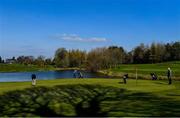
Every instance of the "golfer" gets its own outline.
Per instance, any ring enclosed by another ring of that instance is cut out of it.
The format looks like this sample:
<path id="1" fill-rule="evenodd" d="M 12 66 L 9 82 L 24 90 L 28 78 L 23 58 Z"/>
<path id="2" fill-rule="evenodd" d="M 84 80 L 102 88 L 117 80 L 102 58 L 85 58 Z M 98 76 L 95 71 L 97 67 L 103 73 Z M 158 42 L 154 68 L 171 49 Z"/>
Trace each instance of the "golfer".
<path id="1" fill-rule="evenodd" d="M 169 80 L 169 85 L 172 84 L 172 72 L 170 68 L 168 68 L 167 74 L 168 82 Z"/>
<path id="2" fill-rule="evenodd" d="M 34 74 L 31 75 L 32 81 L 32 85 L 35 86 L 36 84 L 36 75 Z"/>

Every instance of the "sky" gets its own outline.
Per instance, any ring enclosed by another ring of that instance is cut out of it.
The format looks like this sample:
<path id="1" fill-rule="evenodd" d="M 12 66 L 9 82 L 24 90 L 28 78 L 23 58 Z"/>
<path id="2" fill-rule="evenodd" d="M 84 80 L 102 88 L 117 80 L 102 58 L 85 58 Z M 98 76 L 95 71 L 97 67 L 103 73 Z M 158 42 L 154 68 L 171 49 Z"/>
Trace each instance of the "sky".
<path id="1" fill-rule="evenodd" d="M 180 41 L 180 0 L 0 0 L 0 56 L 4 58 L 9 58 L 13 56 L 30 55 L 37 57 L 39 55 L 43 55 L 47 57 L 53 57 L 56 49 L 63 47 L 69 49 L 79 49 L 89 51 L 94 48 L 115 45 L 124 47 L 128 51 L 132 50 L 133 48 L 141 43 L 144 43 L 149 45 L 153 42 L 169 43 L 168 42 Z"/>

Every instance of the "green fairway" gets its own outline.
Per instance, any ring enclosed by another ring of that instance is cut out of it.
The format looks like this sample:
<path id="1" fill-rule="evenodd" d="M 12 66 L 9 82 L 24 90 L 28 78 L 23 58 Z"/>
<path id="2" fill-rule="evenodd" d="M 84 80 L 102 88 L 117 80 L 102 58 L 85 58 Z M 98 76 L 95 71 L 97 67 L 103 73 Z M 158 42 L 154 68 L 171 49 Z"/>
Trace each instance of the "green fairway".
<path id="1" fill-rule="evenodd" d="M 175 91 L 179 89 L 178 86 L 180 87 L 180 81 L 173 81 L 173 83 L 172 85 L 168 85 L 168 81 L 163 80 L 159 81 L 145 80 L 137 80 L 137 84 L 136 85 L 136 80 L 130 79 L 128 80 L 128 84 L 125 84 L 127 85 L 121 83 L 122 81 L 122 79 L 112 79 L 108 78 L 110 79 L 64 79 L 46 80 L 38 80 L 37 82 L 37 86 L 44 86 L 51 87 L 57 85 L 63 85 L 80 84 L 88 84 L 93 85 L 98 84 L 104 86 L 111 86 L 120 88 L 124 88 L 130 90 L 138 91 L 143 92 L 156 92 L 161 91 L 171 90 Z M 28 88 L 29 87 L 31 87 L 31 83 L 30 81 L 28 82 L 1 82 L 0 85 L 0 93 L 12 90 Z"/>
<path id="2" fill-rule="evenodd" d="M 31 84 L 31 81 L 23 82 L 0 82 L 0 116 L 42 116 L 46 117 L 55 116 L 180 116 L 180 83 L 179 79 L 180 75 L 180 62 L 168 62 L 170 63 L 152 64 L 137 64 L 119 65 L 119 67 L 110 69 L 107 73 L 111 76 L 115 76 L 121 78 L 124 73 L 128 73 L 130 79 L 127 80 L 127 84 L 123 84 L 122 79 L 115 79 L 109 78 L 105 79 L 101 78 L 97 79 L 65 79 L 43 80 L 37 80 L 37 84 L 34 88 Z M 13 72 L 30 71 L 34 71 L 55 70 L 55 68 L 49 66 L 42 68 L 35 66 L 30 66 L 15 64 L 1 64 L 0 72 Z M 166 76 L 166 72 L 168 67 L 172 68 L 173 74 L 173 84 L 169 86 Z M 164 79 L 155 81 L 151 80 L 143 80 L 146 79 L 150 79 L 150 73 L 152 72 L 158 74 L 159 79 Z M 135 78 L 135 71 L 136 67 L 138 72 L 137 80 L 130 78 Z M 103 72 L 106 73 L 107 69 Z"/>
<path id="3" fill-rule="evenodd" d="M 169 66 L 172 70 L 172 74 L 175 80 L 176 79 L 180 79 L 180 62 L 178 61 L 174 62 L 161 63 L 155 64 L 123 64 L 118 66 L 118 67 L 110 69 L 108 70 L 110 71 L 112 75 L 118 75 L 122 76 L 123 73 L 129 73 L 134 79 L 135 77 L 136 70 L 137 68 L 137 72 L 140 77 L 146 79 L 150 79 L 151 77 L 150 78 L 150 73 L 154 73 L 157 74 L 160 79 L 165 79 L 167 75 L 167 69 Z"/>
<path id="4" fill-rule="evenodd" d="M 180 116 L 180 81 L 173 81 L 173 85 L 168 85 L 167 81 L 161 80 L 156 81 L 146 80 L 137 80 L 139 81 L 129 79 L 126 85 L 122 83 L 122 80 L 118 79 L 58 79 L 54 80 L 37 80 L 37 87 L 32 87 L 30 82 L 0 82 L 0 100 L 4 102 L 0 103 L 1 108 L 0 109 L 4 111 L 0 116 L 4 116 L 5 114 L 8 116 L 58 116 L 116 116 Z M 45 114 L 38 112 L 35 111 L 39 109 L 44 110 L 50 109 L 49 114 Z M 25 109 L 27 110 L 23 110 L 23 104 L 26 104 Z M 88 111 L 94 109 L 96 109 L 97 113 L 94 111 Z M 95 102 L 96 106 L 90 106 Z M 18 114 L 17 109 L 21 110 Z M 33 101 L 33 96 L 37 96 L 35 98 Z M 84 111 L 85 115 L 82 110 L 86 110 Z"/>

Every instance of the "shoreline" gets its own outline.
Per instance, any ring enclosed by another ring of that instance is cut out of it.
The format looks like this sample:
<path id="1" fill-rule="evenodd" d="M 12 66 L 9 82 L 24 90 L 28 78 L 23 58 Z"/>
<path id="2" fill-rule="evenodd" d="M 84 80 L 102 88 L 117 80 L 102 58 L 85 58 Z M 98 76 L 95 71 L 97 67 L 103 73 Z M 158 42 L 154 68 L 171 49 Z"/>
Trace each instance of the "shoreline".
<path id="1" fill-rule="evenodd" d="M 118 78 L 123 79 L 123 75 L 126 74 L 125 72 L 114 72 L 106 70 L 101 70 L 97 72 L 100 74 L 104 74 L 104 75 L 109 77 L 107 78 Z M 152 80 L 150 75 L 144 74 L 138 74 L 137 78 L 143 80 Z M 127 73 L 128 74 L 130 79 L 136 79 L 136 74 L 132 73 Z M 156 80 L 167 80 L 167 77 L 165 76 L 160 76 L 162 75 L 158 76 L 158 79 Z M 180 77 L 172 77 L 172 80 L 176 80 L 180 81 Z"/>

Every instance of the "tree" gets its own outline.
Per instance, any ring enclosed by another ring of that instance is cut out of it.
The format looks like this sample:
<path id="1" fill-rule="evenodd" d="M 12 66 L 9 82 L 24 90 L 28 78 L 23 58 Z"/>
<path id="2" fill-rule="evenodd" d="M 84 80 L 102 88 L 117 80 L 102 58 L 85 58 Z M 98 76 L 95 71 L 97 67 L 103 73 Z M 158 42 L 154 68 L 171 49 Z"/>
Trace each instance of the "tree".
<path id="1" fill-rule="evenodd" d="M 41 55 L 36 58 L 38 59 L 35 59 L 35 64 L 41 67 L 44 67 L 45 63 L 45 57 Z"/>
<path id="2" fill-rule="evenodd" d="M 100 69 L 105 69 L 113 67 L 115 67 L 119 64 L 122 64 L 124 62 L 125 54 L 124 49 L 121 47 L 113 46 L 111 46 L 107 48 L 97 48 L 90 51 L 87 56 L 87 68 L 92 71 L 96 71 Z"/>
<path id="3" fill-rule="evenodd" d="M 12 57 L 12 60 L 16 61 L 16 58 L 14 57 Z"/>
<path id="4" fill-rule="evenodd" d="M 85 51 L 75 50 L 71 50 L 67 53 L 69 54 L 68 60 L 69 58 L 69 66 L 72 67 L 80 67 L 84 66 L 84 65 L 86 58 L 86 52 Z"/>
<path id="5" fill-rule="evenodd" d="M 59 67 L 68 67 L 69 66 L 68 53 L 66 49 L 64 48 L 60 48 L 56 50 L 54 60 L 56 66 Z"/>
<path id="6" fill-rule="evenodd" d="M 150 46 L 146 45 L 146 46 L 142 43 L 131 51 L 127 52 L 123 49 L 123 47 L 114 46 L 110 46 L 106 48 L 100 48 L 92 49 L 90 52 L 86 53 L 85 51 L 77 50 L 70 50 L 68 51 L 64 48 L 60 48 L 56 50 L 54 59 L 53 59 L 52 63 L 53 63 L 58 67 L 82 67 L 86 66 L 86 68 L 92 71 L 96 71 L 101 69 L 105 69 L 118 66 L 119 64 L 128 63 L 157 63 L 165 61 L 180 60 L 180 42 L 170 43 L 165 44 L 161 43 L 157 43 L 153 42 Z"/>
<path id="7" fill-rule="evenodd" d="M 0 55 L 0 63 L 2 63 L 2 57 Z"/>
<path id="8" fill-rule="evenodd" d="M 133 63 L 133 52 L 131 51 L 127 53 L 125 53 L 124 63 L 126 64 L 130 64 Z"/>
<path id="9" fill-rule="evenodd" d="M 171 57 L 172 49 L 170 42 L 169 44 L 168 42 L 165 46 L 165 52 L 166 50 L 164 57 L 164 61 L 168 61 L 172 60 L 172 55 Z"/>
<path id="10" fill-rule="evenodd" d="M 156 47 L 154 41 L 151 45 L 150 50 L 150 55 L 151 53 L 150 58 L 151 62 L 154 63 L 156 62 L 156 56 L 155 51 L 156 53 Z"/>
<path id="11" fill-rule="evenodd" d="M 111 66 L 112 66 L 116 67 L 119 63 L 120 64 L 124 63 L 125 53 L 124 49 L 121 47 L 114 46 L 110 46 L 108 49 L 108 54 L 109 60 L 111 64 Z"/>
<path id="12" fill-rule="evenodd" d="M 18 63 L 27 65 L 35 63 L 34 62 L 34 57 L 32 56 L 20 56 L 16 59 L 17 63 Z"/>
<path id="13" fill-rule="evenodd" d="M 23 64 L 24 60 L 24 56 L 19 56 L 17 59 L 17 63 Z"/>
<path id="14" fill-rule="evenodd" d="M 172 52 L 171 53 L 173 60 L 180 60 L 180 42 L 176 42 L 172 44 Z"/>
<path id="15" fill-rule="evenodd" d="M 133 51 L 133 62 L 136 63 L 144 63 L 144 59 L 145 49 L 145 47 L 143 43 L 141 44 L 139 45 L 141 46 L 137 46 Z"/>
<path id="16" fill-rule="evenodd" d="M 155 59 L 157 63 L 158 61 L 158 63 L 163 61 L 166 50 L 164 44 L 158 43 L 156 45 L 155 52 L 156 58 Z"/>
<path id="17" fill-rule="evenodd" d="M 91 72 L 95 72 L 100 69 L 108 67 L 108 62 L 107 58 L 108 59 L 106 55 L 108 53 L 105 53 L 107 49 L 105 48 L 97 48 L 92 50 L 88 53 L 87 60 L 87 66 L 86 66 L 88 70 L 93 71 Z"/>
<path id="18" fill-rule="evenodd" d="M 52 63 L 52 62 L 51 58 L 47 58 L 46 60 L 45 58 L 45 64 L 47 65 L 51 65 Z"/>

